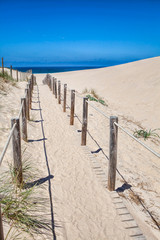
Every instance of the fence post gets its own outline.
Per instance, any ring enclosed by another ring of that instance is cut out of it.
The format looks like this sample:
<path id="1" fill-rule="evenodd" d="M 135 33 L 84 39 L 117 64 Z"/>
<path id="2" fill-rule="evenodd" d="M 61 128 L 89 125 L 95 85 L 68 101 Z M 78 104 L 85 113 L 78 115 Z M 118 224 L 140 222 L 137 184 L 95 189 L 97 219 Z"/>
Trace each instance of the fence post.
<path id="1" fill-rule="evenodd" d="M 55 80 L 53 76 L 53 81 L 52 79 L 53 83 L 52 88 L 53 94 L 55 94 Z"/>
<path id="2" fill-rule="evenodd" d="M 4 67 L 3 56 L 2 59 L 2 74 L 4 77 Z"/>
<path id="3" fill-rule="evenodd" d="M 32 73 L 30 82 L 31 86 L 31 94 L 33 90 L 33 79 L 34 77 Z"/>
<path id="4" fill-rule="evenodd" d="M 57 80 L 55 80 L 55 98 L 57 98 Z"/>
<path id="5" fill-rule="evenodd" d="M 12 77 L 12 64 L 10 67 L 10 77 Z"/>
<path id="6" fill-rule="evenodd" d="M 27 120 L 26 115 L 27 111 L 26 106 L 26 98 L 21 98 L 21 104 L 23 104 L 22 111 L 22 139 L 27 142 Z"/>
<path id="7" fill-rule="evenodd" d="M 29 116 L 29 92 L 28 87 L 26 90 L 25 88 L 26 96 L 26 117 L 28 121 L 30 117 Z M 28 84 L 27 83 L 27 85 L 28 85 Z"/>
<path id="8" fill-rule="evenodd" d="M 18 83 L 18 70 L 16 70 L 17 80 Z"/>
<path id="9" fill-rule="evenodd" d="M 1 202 L 0 205 L 0 240 L 4 240 L 3 226 L 2 221 L 1 207 Z"/>
<path id="10" fill-rule="evenodd" d="M 64 84 L 64 97 L 63 108 L 63 112 L 66 112 L 66 103 L 67 89 L 67 84 Z"/>
<path id="11" fill-rule="evenodd" d="M 110 191 L 114 191 L 115 190 L 116 176 L 117 157 L 117 149 L 118 131 L 118 127 L 114 124 L 115 122 L 118 123 L 118 117 L 112 116 L 110 118 L 110 138 L 109 155 L 109 159 L 108 176 L 108 188 Z"/>
<path id="12" fill-rule="evenodd" d="M 62 82 L 58 81 L 58 104 L 61 104 L 61 83 Z"/>
<path id="13" fill-rule="evenodd" d="M 70 118 L 70 125 L 74 125 L 74 115 L 75 101 L 75 90 L 71 90 L 71 105 Z"/>
<path id="14" fill-rule="evenodd" d="M 29 86 L 29 108 L 31 109 L 32 95 L 32 86 L 31 81 L 30 79 Z"/>
<path id="15" fill-rule="evenodd" d="M 51 91 L 51 78 L 49 76 L 49 87 Z"/>
<path id="16" fill-rule="evenodd" d="M 86 145 L 87 134 L 87 130 L 88 116 L 88 101 L 87 103 L 88 98 L 86 97 L 84 97 L 83 100 L 83 117 L 82 128 L 81 141 L 81 145 L 84 146 Z"/>
<path id="17" fill-rule="evenodd" d="M 20 125 L 19 118 L 12 118 L 11 121 L 11 126 L 14 127 L 12 126 L 16 123 L 15 129 L 14 129 L 12 137 L 13 153 L 14 167 L 14 171 L 16 175 L 16 179 L 18 184 L 22 184 L 23 182 L 22 169 L 21 152 L 21 144 L 20 129 Z"/>

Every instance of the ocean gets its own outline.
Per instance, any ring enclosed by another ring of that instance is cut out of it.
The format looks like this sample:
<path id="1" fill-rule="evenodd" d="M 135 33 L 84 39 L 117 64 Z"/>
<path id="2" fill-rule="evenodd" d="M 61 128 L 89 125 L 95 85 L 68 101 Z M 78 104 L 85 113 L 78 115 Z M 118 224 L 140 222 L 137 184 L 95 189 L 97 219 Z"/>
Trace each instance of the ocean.
<path id="1" fill-rule="evenodd" d="M 101 68 L 106 67 L 113 66 L 130 62 L 138 60 L 141 60 L 139 59 L 122 59 L 118 60 L 115 60 L 111 61 L 111 60 L 104 62 L 106 63 L 102 66 L 41 66 L 37 67 L 39 66 L 20 67 L 13 66 L 13 69 L 16 69 L 22 72 L 25 72 L 31 69 L 33 74 L 42 73 L 54 73 L 63 72 L 74 71 L 90 69 Z"/>
<path id="2" fill-rule="evenodd" d="M 31 69 L 32 69 L 32 73 L 34 74 L 41 73 L 52 73 L 65 72 L 72 71 L 83 70 L 88 69 L 103 68 L 101 67 L 96 66 L 98 67 L 93 66 L 95 67 L 86 66 L 88 67 L 77 67 L 73 66 L 75 67 L 15 67 L 13 68 L 19 70 L 17 71 L 25 72 Z"/>

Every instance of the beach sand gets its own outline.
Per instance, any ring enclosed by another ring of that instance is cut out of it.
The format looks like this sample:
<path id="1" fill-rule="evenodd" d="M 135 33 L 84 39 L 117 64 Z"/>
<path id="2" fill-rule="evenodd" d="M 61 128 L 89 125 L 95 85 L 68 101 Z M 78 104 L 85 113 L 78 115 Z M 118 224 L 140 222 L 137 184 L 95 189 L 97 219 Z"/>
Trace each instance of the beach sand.
<path id="1" fill-rule="evenodd" d="M 47 86 L 42 84 L 45 74 L 36 74 L 37 84 L 34 89 L 33 100 L 31 114 L 32 121 L 28 124 L 28 137 L 30 141 L 26 143 L 22 142 L 22 147 L 26 149 L 25 153 L 32 161 L 39 171 L 39 178 L 47 178 L 43 189 L 37 190 L 37 195 L 41 194 L 48 199 L 46 205 L 54 212 L 47 217 L 55 223 L 54 231 L 58 239 L 67 239 L 71 240 L 88 239 L 102 240 L 107 239 L 111 240 L 130 239 L 142 239 L 143 233 L 147 240 L 160 238 L 160 234 L 156 225 L 144 207 L 150 212 L 156 221 L 160 223 L 160 192 L 159 183 L 160 163 L 159 159 L 129 137 L 119 130 L 118 137 L 118 158 L 117 167 L 119 171 L 117 175 L 116 188 L 121 188 L 126 180 L 133 190 L 127 189 L 119 195 L 115 192 L 111 193 L 106 189 L 107 184 L 109 145 L 109 120 L 89 106 L 88 118 L 88 128 L 90 135 L 87 136 L 87 146 L 81 147 L 81 140 L 82 100 L 76 93 L 76 100 L 74 126 L 69 125 L 70 108 L 63 114 L 62 107 Z M 63 83 L 67 83 L 69 89 L 74 89 L 80 93 L 86 88 L 94 88 L 99 96 L 103 97 L 109 106 L 104 106 L 99 103 L 92 102 L 93 105 L 109 116 L 113 115 L 118 116 L 120 124 L 131 133 L 136 129 L 142 127 L 149 129 L 159 128 L 160 121 L 158 111 L 159 106 L 158 95 L 160 88 L 160 57 L 107 68 L 51 74 Z M 20 83 L 20 88 L 12 88 L 7 95 L 1 96 L 1 119 L 0 124 L 1 144 L 0 148 L 1 152 L 9 132 L 11 117 L 17 115 L 20 105 L 20 98 L 23 94 L 25 88 L 24 83 Z M 150 139 L 143 142 L 158 152 L 160 141 Z M 11 160 L 12 152 L 11 145 L 1 167 L 1 171 L 7 168 L 7 160 Z M 70 107 L 70 91 L 67 93 L 67 103 Z M 45 239 L 53 239 L 53 235 L 45 237 Z M 141 203 L 136 199 L 135 194 L 139 196 Z"/>

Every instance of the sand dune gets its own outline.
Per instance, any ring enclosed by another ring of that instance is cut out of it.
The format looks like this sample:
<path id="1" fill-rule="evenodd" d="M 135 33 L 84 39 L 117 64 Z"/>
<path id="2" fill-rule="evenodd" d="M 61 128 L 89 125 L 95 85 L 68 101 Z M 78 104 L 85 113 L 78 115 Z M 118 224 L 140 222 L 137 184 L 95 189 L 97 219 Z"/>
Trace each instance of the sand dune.
<path id="1" fill-rule="evenodd" d="M 110 67 L 105 68 L 71 72 L 65 73 L 57 73 L 53 75 L 64 82 L 68 83 L 71 88 L 74 88 L 78 91 L 82 92 L 86 88 L 94 88 L 100 96 L 104 98 L 109 104 L 111 106 L 122 114 L 131 118 L 136 121 L 141 121 L 146 128 L 159 128 L 159 115 L 160 103 L 159 99 L 160 85 L 160 56 L 155 58 L 147 59 L 126 64 Z"/>
<path id="2" fill-rule="evenodd" d="M 34 90 L 31 114 L 32 121 L 28 122 L 28 137 L 30 141 L 27 143 L 22 142 L 22 146 L 35 164 L 42 178 L 52 175 L 53 177 L 46 181 L 44 185 L 43 191 L 37 192 L 38 195 L 43 195 L 49 200 L 45 203 L 50 207 L 53 206 L 54 220 L 56 225 L 54 230 L 58 239 L 78 240 L 85 239 L 99 240 L 143 239 L 152 240 L 156 240 L 160 238 L 160 234 L 156 225 L 144 207 L 150 212 L 158 223 L 160 220 L 160 190 L 159 186 L 160 162 L 158 158 L 153 155 L 122 132 L 119 130 L 118 147 L 118 168 L 116 188 L 122 188 L 125 181 L 131 186 L 131 190 L 127 189 L 118 196 L 117 192 L 111 193 L 107 190 L 108 159 L 109 147 L 109 121 L 103 116 L 89 106 L 89 110 L 88 129 L 90 134 L 87 138 L 87 147 L 81 147 L 81 125 L 80 121 L 82 118 L 82 98 L 76 97 L 76 103 L 75 112 L 76 114 L 74 127 L 69 125 L 69 120 L 70 110 L 68 107 L 66 114 L 62 112 L 62 105 L 57 104 L 57 100 L 47 86 L 42 84 L 45 74 L 36 74 L 38 86 Z M 132 133 L 134 129 L 143 126 L 155 128 L 159 127 L 159 116 L 156 110 L 159 106 L 158 97 L 160 70 L 159 71 L 160 57 L 108 68 L 73 72 L 52 74 L 64 83 L 67 83 L 69 88 L 73 88 L 80 92 L 85 88 L 95 88 L 100 96 L 104 97 L 108 104 L 108 107 L 95 102 L 91 103 L 109 116 L 114 115 L 119 116 L 119 123 Z M 3 103 L 0 109 L 2 118 L 0 131 L 1 135 L 1 150 L 9 130 L 11 116 L 18 113 L 20 103 L 19 99 L 25 87 L 22 84 L 18 95 L 18 89 L 12 89 L 8 95 L 3 96 Z M 144 142 L 157 151 L 159 151 L 160 140 L 151 139 Z M 0 170 L 2 171 L 7 168 L 7 162 L 5 158 Z M 6 157 L 11 161 L 12 157 L 11 145 Z M 139 204 L 134 194 L 138 194 L 143 204 Z M 70 107 L 70 91 L 68 91 L 67 98 L 67 103 Z M 52 233 L 45 239 L 53 239 Z M 51 219 L 52 213 L 48 212 L 48 218 Z M 6 106 L 10 106 L 8 114 Z M 13 97 L 12 105 L 10 104 Z M 48 199 L 51 197 L 52 202 Z"/>

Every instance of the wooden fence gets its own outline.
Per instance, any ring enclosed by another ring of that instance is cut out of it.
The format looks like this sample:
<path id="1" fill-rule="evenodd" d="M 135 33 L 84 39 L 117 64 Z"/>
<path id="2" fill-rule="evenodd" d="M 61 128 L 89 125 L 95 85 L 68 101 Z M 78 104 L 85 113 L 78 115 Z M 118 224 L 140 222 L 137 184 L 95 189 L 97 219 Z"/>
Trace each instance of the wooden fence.
<path id="1" fill-rule="evenodd" d="M 3 149 L 2 153 L 0 157 L 0 166 L 2 162 L 11 140 L 12 138 L 13 158 L 13 162 L 14 170 L 16 174 L 17 178 L 17 184 L 20 185 L 23 183 L 22 163 L 21 148 L 21 132 L 22 134 L 22 138 L 26 143 L 28 138 L 27 135 L 27 120 L 30 120 L 30 113 L 32 98 L 33 88 L 36 83 L 36 77 L 33 75 L 31 75 L 31 79 L 29 80 L 28 81 L 27 86 L 25 90 L 25 97 L 21 98 L 21 104 L 19 113 L 17 117 L 11 119 L 11 130 L 6 143 Z M 1 210 L 1 204 L 0 207 L 0 239 L 4 239 Z M 20 126 L 20 116 L 22 119 L 22 126 Z"/>
<path id="2" fill-rule="evenodd" d="M 4 73 L 7 72 L 9 76 L 16 80 L 17 82 L 20 81 L 24 81 L 28 80 L 31 76 L 32 74 L 32 70 L 28 70 L 27 72 L 21 72 L 17 70 L 14 70 L 11 64 L 10 68 L 4 67 L 4 61 L 3 56 L 1 60 L 2 62 L 2 67 L 0 69 L 2 73 L 2 75 L 6 74 Z"/>
<path id="3" fill-rule="evenodd" d="M 117 151 L 118 131 L 119 127 L 124 133 L 128 135 L 137 142 L 157 157 L 160 158 L 160 154 L 156 152 L 138 139 L 121 126 L 118 122 L 118 117 L 116 116 L 108 116 L 90 103 L 87 97 L 80 97 L 83 98 L 83 109 L 82 120 L 81 141 L 81 146 L 85 146 L 87 142 L 87 135 L 88 129 L 87 131 L 88 115 L 88 104 L 101 114 L 107 118 L 110 122 L 110 132 L 109 151 L 109 155 L 108 176 L 108 188 L 111 192 L 115 190 L 116 181 L 117 161 Z M 52 75 L 47 74 L 43 82 L 47 84 L 55 96 L 56 99 L 57 97 L 57 82 L 56 78 L 50 76 Z M 71 97 L 70 118 L 70 125 L 74 125 L 75 107 L 75 97 L 76 93 L 75 90 L 70 90 L 71 92 Z M 63 110 L 65 113 L 66 109 L 66 98 L 67 84 L 64 84 L 64 90 L 63 97 L 64 95 L 63 104 Z M 60 81 L 58 81 L 58 102 L 60 105 L 61 91 L 61 85 L 62 85 Z"/>
<path id="4" fill-rule="evenodd" d="M 117 162 L 117 143 L 118 127 L 113 123 L 118 123 L 118 118 L 111 115 L 110 120 L 110 139 L 109 154 L 109 158 L 108 179 L 108 188 L 110 191 L 114 191 L 115 189 L 116 176 Z M 88 113 L 88 98 L 84 96 L 83 101 L 83 115 L 82 120 L 81 141 L 81 146 L 85 146 L 87 142 L 87 133 Z M 46 83 L 55 96 L 56 99 L 57 97 L 56 93 L 58 92 L 58 105 L 59 104 L 61 103 L 61 83 L 62 82 L 58 81 L 58 91 L 57 90 L 57 81 L 54 77 L 52 78 L 48 73 L 42 83 Z M 70 118 L 70 125 L 74 125 L 75 109 L 75 90 L 71 90 L 71 97 Z M 63 104 L 63 110 L 65 113 L 66 109 L 66 96 L 67 84 L 64 84 L 64 90 L 63 97 L 64 95 Z"/>

